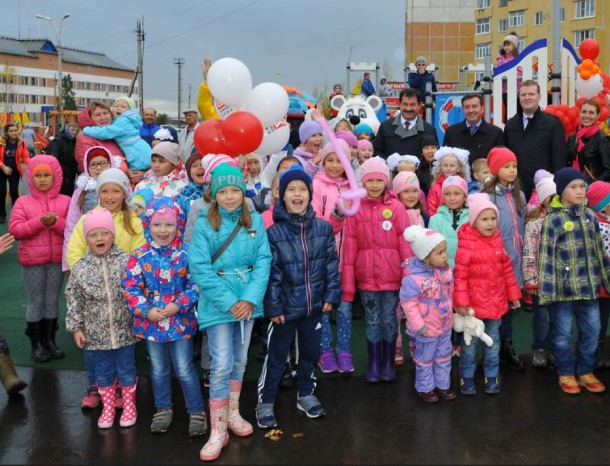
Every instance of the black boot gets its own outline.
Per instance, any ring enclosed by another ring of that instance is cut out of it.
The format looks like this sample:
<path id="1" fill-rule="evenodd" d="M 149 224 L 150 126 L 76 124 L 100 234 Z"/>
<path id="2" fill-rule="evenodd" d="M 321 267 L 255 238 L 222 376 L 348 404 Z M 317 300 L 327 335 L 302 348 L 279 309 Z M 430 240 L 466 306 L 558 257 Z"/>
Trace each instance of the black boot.
<path id="1" fill-rule="evenodd" d="M 27 328 L 25 333 L 30 339 L 32 350 L 31 357 L 36 362 L 44 362 L 50 360 L 51 356 L 46 348 L 43 344 L 43 336 L 44 329 L 41 327 L 45 324 L 41 321 L 35 322 L 27 322 Z"/>
<path id="2" fill-rule="evenodd" d="M 396 341 L 395 339 L 391 341 L 387 341 L 383 340 L 382 347 L 382 359 L 380 377 L 382 382 L 392 382 L 396 380 L 395 373 L 395 359 Z"/>
<path id="3" fill-rule="evenodd" d="M 606 356 L 604 352 L 604 348 L 605 342 L 599 342 L 596 350 L 596 354 L 595 369 L 606 369 L 610 368 L 610 359 Z"/>
<path id="4" fill-rule="evenodd" d="M 525 365 L 520 359 L 515 350 L 513 342 L 510 338 L 507 340 L 501 340 L 500 358 L 502 362 L 508 365 L 510 369 L 518 371 L 524 370 Z"/>
<path id="5" fill-rule="evenodd" d="M 43 319 L 43 344 L 46 348 L 52 359 L 64 358 L 65 354 L 55 343 L 55 335 L 58 328 L 58 319 Z"/>

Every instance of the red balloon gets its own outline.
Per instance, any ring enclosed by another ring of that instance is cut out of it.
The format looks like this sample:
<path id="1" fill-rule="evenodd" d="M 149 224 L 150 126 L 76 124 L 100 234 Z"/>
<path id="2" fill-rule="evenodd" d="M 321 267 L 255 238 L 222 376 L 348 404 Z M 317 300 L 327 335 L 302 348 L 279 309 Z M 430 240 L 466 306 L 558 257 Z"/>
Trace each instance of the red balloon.
<path id="1" fill-rule="evenodd" d="M 599 54 L 600 49 L 597 40 L 588 38 L 582 41 L 579 47 L 579 51 L 582 58 L 585 59 L 595 60 Z"/>
<path id="2" fill-rule="evenodd" d="M 579 109 L 583 102 L 584 102 L 589 99 L 585 98 L 587 97 L 581 97 L 576 101 L 576 105 Z"/>
<path id="3" fill-rule="evenodd" d="M 605 122 L 608 118 L 610 114 L 610 110 L 606 107 L 602 107 L 600 111 L 600 115 L 598 119 L 598 121 L 602 123 Z"/>
<path id="4" fill-rule="evenodd" d="M 561 113 L 567 114 L 569 110 L 569 106 L 565 104 L 559 104 L 561 105 L 557 106 L 557 110 L 563 112 Z"/>
<path id="5" fill-rule="evenodd" d="M 221 131 L 223 123 L 223 120 L 210 119 L 212 120 L 206 120 L 198 125 L 193 136 L 194 140 L 194 144 L 198 152 L 203 155 L 210 154 L 225 154 L 229 155 L 230 149 L 225 143 Z"/>
<path id="6" fill-rule="evenodd" d="M 571 120 L 566 116 L 564 116 L 562 120 L 562 122 L 564 126 L 566 134 L 569 134 L 570 131 L 572 126 Z"/>
<path id="7" fill-rule="evenodd" d="M 544 111 L 547 113 L 554 114 L 556 112 L 557 108 L 553 105 L 547 105 Z"/>
<path id="8" fill-rule="evenodd" d="M 571 122 L 575 122 L 579 117 L 579 110 L 577 107 L 573 107 L 569 109 L 566 115 Z"/>
<path id="9" fill-rule="evenodd" d="M 564 119 L 565 118 L 565 114 L 561 111 L 557 110 L 554 114 L 562 123 Z"/>
<path id="10" fill-rule="evenodd" d="M 235 156 L 241 154 L 246 154 L 252 152 L 258 148 L 263 140 L 264 132 L 263 127 L 260 121 L 256 116 L 249 112 L 243 111 L 236 111 L 229 115 L 223 122 L 221 132 L 227 146 L 231 148 L 233 153 L 228 155 Z"/>

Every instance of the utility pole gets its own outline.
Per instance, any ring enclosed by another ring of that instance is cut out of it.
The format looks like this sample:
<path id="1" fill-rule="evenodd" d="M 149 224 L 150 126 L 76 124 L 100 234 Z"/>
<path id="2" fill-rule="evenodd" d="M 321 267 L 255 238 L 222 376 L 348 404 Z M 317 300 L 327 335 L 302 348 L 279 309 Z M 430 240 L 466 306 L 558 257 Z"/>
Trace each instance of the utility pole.
<path id="1" fill-rule="evenodd" d="M 144 102 L 144 91 L 143 68 L 143 62 L 144 42 L 145 38 L 143 24 L 144 20 L 142 15 L 142 19 L 137 21 L 137 26 L 136 30 L 137 40 L 138 70 L 137 69 L 138 78 L 139 104 L 140 114 L 143 114 Z"/>
<path id="2" fill-rule="evenodd" d="M 191 98 L 192 86 L 193 85 L 189 84 L 189 88 L 188 101 L 188 108 L 191 108 Z"/>
<path id="3" fill-rule="evenodd" d="M 174 58 L 174 64 L 178 65 L 178 116 L 177 120 L 178 124 L 177 126 L 180 127 L 181 119 L 181 106 L 182 100 L 181 102 L 182 79 L 182 67 L 185 62 L 184 58 Z"/>

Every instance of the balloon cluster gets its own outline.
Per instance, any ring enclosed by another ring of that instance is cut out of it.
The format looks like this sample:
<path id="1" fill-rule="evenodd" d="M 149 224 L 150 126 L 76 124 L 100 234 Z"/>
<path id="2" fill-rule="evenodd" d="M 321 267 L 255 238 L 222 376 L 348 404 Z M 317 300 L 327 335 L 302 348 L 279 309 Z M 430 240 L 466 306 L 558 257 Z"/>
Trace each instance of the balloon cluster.
<path id="1" fill-rule="evenodd" d="M 221 120 L 206 120 L 195 129 L 194 140 L 195 147 L 202 154 L 225 154 L 234 157 L 252 152 L 256 152 L 265 155 L 277 152 L 285 146 L 289 139 L 290 129 L 284 118 L 288 110 L 288 95 L 281 85 L 271 82 L 263 82 L 252 89 L 252 77 L 246 65 L 235 58 L 226 57 L 214 62 L 209 69 L 207 77 L 208 87 L 214 99 L 214 106 Z"/>

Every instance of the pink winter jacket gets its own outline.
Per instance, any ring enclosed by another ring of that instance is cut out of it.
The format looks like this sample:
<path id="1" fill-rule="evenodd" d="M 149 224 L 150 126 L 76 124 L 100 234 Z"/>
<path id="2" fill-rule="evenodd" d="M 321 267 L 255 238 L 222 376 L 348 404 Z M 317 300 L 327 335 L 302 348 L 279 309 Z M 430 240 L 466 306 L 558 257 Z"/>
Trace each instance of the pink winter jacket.
<path id="1" fill-rule="evenodd" d="M 123 152 L 113 140 L 99 140 L 81 133 L 77 139 L 75 147 L 75 159 L 77 163 L 79 174 L 84 172 L 83 160 L 86 153 L 91 147 L 98 146 L 102 146 L 109 150 L 112 155 L 120 155 L 123 159 L 124 162 L 120 168 L 126 172 L 127 170 L 127 166 Z M 85 108 L 78 116 L 77 121 L 80 128 L 82 129 L 88 126 L 95 126 L 95 124 L 89 115 L 88 111 Z"/>
<path id="2" fill-rule="evenodd" d="M 432 185 L 429 190 L 427 198 L 427 214 L 431 217 L 437 213 L 438 207 L 443 203 L 442 185 L 446 177 L 441 174 L 438 178 Z"/>
<path id="3" fill-rule="evenodd" d="M 327 221 L 333 226 L 339 257 L 341 262 L 342 254 L 342 244 L 344 221 L 337 218 L 333 213 L 341 191 L 349 189 L 349 183 L 347 179 L 343 178 L 332 178 L 323 172 L 319 172 L 314 177 L 312 186 L 313 190 L 312 205 L 317 217 Z"/>
<path id="4" fill-rule="evenodd" d="M 59 194 L 63 178 L 61 168 L 55 157 L 46 155 L 38 155 L 31 159 L 27 166 L 26 175 L 31 194 L 19 197 L 16 202 L 11 212 L 9 222 L 9 231 L 19 243 L 17 251 L 19 264 L 23 266 L 33 266 L 51 263 L 61 263 L 65 223 L 71 197 Z M 36 166 L 43 163 L 48 165 L 52 168 L 54 175 L 54 182 L 52 188 L 46 192 L 41 192 L 33 184 L 33 171 Z M 49 227 L 45 226 L 39 218 L 49 212 L 57 214 L 57 222 Z"/>
<path id="5" fill-rule="evenodd" d="M 393 192 L 387 191 L 382 197 L 375 199 L 363 199 L 360 209 L 355 216 L 347 217 L 345 221 L 343 245 L 342 286 L 343 295 L 342 300 L 352 302 L 356 291 L 356 286 L 360 289 L 368 291 L 394 291 L 400 289 L 403 270 L 401 266 L 404 260 L 412 256 L 411 248 L 403 236 L 404 229 L 409 225 L 406 210 Z"/>

